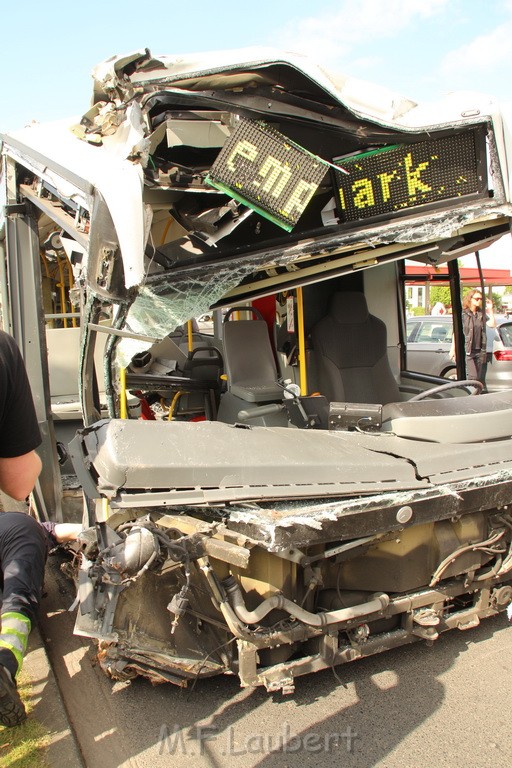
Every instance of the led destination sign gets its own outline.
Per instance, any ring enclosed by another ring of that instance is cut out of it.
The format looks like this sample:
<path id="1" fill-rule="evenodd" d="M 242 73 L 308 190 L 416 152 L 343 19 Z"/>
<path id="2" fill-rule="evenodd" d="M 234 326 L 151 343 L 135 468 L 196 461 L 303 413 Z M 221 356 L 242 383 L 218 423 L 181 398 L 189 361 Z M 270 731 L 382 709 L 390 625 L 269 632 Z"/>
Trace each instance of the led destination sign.
<path id="1" fill-rule="evenodd" d="M 413 144 L 395 146 L 344 158 L 337 158 L 334 162 L 349 175 L 334 171 L 337 186 L 338 208 L 342 222 L 354 222 L 401 212 L 406 213 L 418 206 L 438 207 L 448 200 L 456 200 L 462 198 L 487 196 L 485 153 L 485 129 L 481 127 Z"/>
<path id="2" fill-rule="evenodd" d="M 329 165 L 277 132 L 260 123 L 243 120 L 226 142 L 213 164 L 205 182 L 247 205 L 286 230 L 291 231 L 307 206 L 325 175 Z"/>

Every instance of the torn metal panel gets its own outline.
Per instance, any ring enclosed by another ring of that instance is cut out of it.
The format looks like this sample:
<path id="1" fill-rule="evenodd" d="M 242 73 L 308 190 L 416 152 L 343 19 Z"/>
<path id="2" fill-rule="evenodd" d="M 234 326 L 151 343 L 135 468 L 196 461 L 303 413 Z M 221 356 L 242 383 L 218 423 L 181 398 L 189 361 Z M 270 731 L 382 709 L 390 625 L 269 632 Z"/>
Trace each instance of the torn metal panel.
<path id="1" fill-rule="evenodd" d="M 127 93 L 131 83 L 139 86 L 145 83 L 160 86 L 170 85 L 197 90 L 242 88 L 256 84 L 274 84 L 295 89 L 301 86 L 301 90 L 327 94 L 350 108 L 357 114 L 363 114 L 391 122 L 415 106 L 414 102 L 389 90 L 345 75 L 329 73 L 303 56 L 288 54 L 269 48 L 254 47 L 237 50 L 214 51 L 176 56 L 169 55 L 153 56 L 148 50 L 136 52 L 127 56 L 116 56 L 95 67 L 93 73 L 97 90 L 105 92 L 116 88 L 120 94 Z M 125 73 L 126 65 L 136 63 L 136 68 L 128 80 Z"/>
<path id="2" fill-rule="evenodd" d="M 366 448 L 379 452 L 383 451 L 388 454 L 408 459 L 414 464 L 418 477 L 428 478 L 431 483 L 440 484 L 469 479 L 476 479 L 501 472 L 508 473 L 512 471 L 512 447 L 509 440 L 504 441 L 492 440 L 484 443 L 478 442 L 467 444 L 452 442 L 448 444 L 432 443 L 401 438 L 390 435 L 380 434 L 375 441 L 369 435 L 360 435 L 360 444 Z"/>
<path id="3" fill-rule="evenodd" d="M 123 422 L 112 421 L 95 426 L 81 437 L 82 450 L 97 474 L 96 488 L 109 496 L 112 507 L 139 506 L 231 503 L 224 513 L 229 518 L 229 527 L 275 551 L 286 547 L 368 535 L 377 531 L 398 530 L 404 526 L 403 509 L 410 509 L 409 525 L 453 517 L 486 508 L 500 508 L 508 503 L 512 490 L 512 448 L 506 453 L 503 443 L 458 446 L 455 458 L 452 447 L 407 441 L 385 435 L 364 435 L 356 433 L 313 433 L 301 430 L 271 429 L 242 429 L 214 423 L 200 425 Z M 237 506 L 235 499 L 259 500 L 253 508 Z M 210 447 L 208 455 L 198 460 L 200 444 Z M 342 498 L 334 501 L 314 500 L 317 496 Z M 173 446 L 172 453 L 163 448 L 170 438 Z M 288 498 L 269 505 L 269 499 Z M 311 501 L 293 501 L 298 495 Z M 147 485 L 159 490 L 145 491 Z"/>
<path id="4" fill-rule="evenodd" d="M 111 152 L 103 151 L 76 138 L 71 132 L 69 123 L 34 124 L 13 134 L 11 147 L 10 139 L 5 142 L 4 151 L 16 157 L 21 155 L 23 164 L 31 163 L 30 158 L 34 153 L 46 164 L 49 182 L 66 198 L 75 195 L 66 177 L 70 172 L 88 184 L 88 190 L 96 189 L 106 202 L 117 233 L 124 266 L 126 288 L 140 284 L 144 274 L 143 258 L 146 232 L 144 217 L 145 213 L 142 201 L 142 171 L 141 166 L 119 158 Z M 89 199 L 79 201 L 91 210 L 93 200 Z M 97 235 L 101 241 L 101 232 Z"/>
<path id="5" fill-rule="evenodd" d="M 428 483 L 417 478 L 411 462 L 401 461 L 390 455 L 373 455 L 371 476 L 365 471 L 370 459 L 365 448 L 359 447 L 348 435 L 319 431 L 291 430 L 287 428 L 241 428 L 217 422 L 192 423 L 178 422 L 109 420 L 97 424 L 78 437 L 84 454 L 95 469 L 99 489 L 113 498 L 120 490 L 133 492 L 147 488 L 186 490 L 196 487 L 227 489 L 247 487 L 249 494 L 252 486 L 268 487 L 270 495 L 273 487 L 295 487 L 306 497 L 311 486 L 317 494 L 320 486 L 329 495 L 363 493 L 384 489 L 422 488 Z M 201 446 L 209 446 L 205 453 Z"/>
<path id="6" fill-rule="evenodd" d="M 277 551 L 290 547 L 298 547 L 331 540 L 343 540 L 371 535 L 379 531 L 398 531 L 410 525 L 452 518 L 484 509 L 502 509 L 507 507 L 512 496 L 512 474 L 509 470 L 475 480 L 468 480 L 448 485 L 439 485 L 422 490 L 398 492 L 334 501 L 293 501 L 268 505 L 258 504 L 231 507 L 229 514 L 229 525 L 233 530 L 261 542 L 272 551 Z"/>
<path id="7" fill-rule="evenodd" d="M 98 485 L 113 498 L 119 492 L 136 493 L 148 487 L 173 489 L 176 504 L 181 491 L 202 487 L 221 491 L 216 501 L 222 501 L 221 492 L 237 488 L 247 497 L 252 488 L 267 488 L 270 498 L 276 486 L 298 486 L 304 496 L 315 495 L 321 485 L 326 495 L 348 495 L 422 488 L 501 474 L 505 477 L 512 471 L 512 444 L 496 441 L 483 444 L 459 444 L 455 452 L 453 446 L 407 440 L 383 433 L 370 434 L 296 430 L 285 428 L 243 428 L 215 422 L 192 424 L 185 422 L 146 422 L 112 420 L 98 423 L 75 440 L 82 453 L 93 466 L 98 478 Z M 200 448 L 209 445 L 208 454 L 202 455 Z M 166 445 L 173 445 L 173 451 L 166 451 Z M 371 478 L 367 469 L 371 462 Z"/>

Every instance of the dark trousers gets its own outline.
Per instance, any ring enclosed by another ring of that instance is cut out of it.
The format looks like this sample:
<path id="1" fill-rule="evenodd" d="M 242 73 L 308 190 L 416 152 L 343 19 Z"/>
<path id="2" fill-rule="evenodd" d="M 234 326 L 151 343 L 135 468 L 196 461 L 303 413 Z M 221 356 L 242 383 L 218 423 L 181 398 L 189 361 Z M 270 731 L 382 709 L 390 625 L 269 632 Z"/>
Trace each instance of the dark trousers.
<path id="1" fill-rule="evenodd" d="M 492 365 L 492 361 L 493 357 L 492 353 L 487 352 L 482 362 L 480 380 L 484 386 L 483 392 L 487 392 L 486 381 L 486 377 L 487 373 L 488 365 Z"/>
<path id="2" fill-rule="evenodd" d="M 1 614 L 13 612 L 27 617 L 34 622 L 41 597 L 47 551 L 47 541 L 45 532 L 38 522 L 25 513 L 17 512 L 0 512 L 0 585 L 2 596 Z M 0 662 L 11 671 L 16 671 L 17 664 L 8 648 L 0 648 Z"/>
<path id="3" fill-rule="evenodd" d="M 479 352 L 478 354 L 474 355 L 466 355 L 466 373 L 467 379 L 482 381 L 484 383 L 482 380 L 482 358 Z"/>

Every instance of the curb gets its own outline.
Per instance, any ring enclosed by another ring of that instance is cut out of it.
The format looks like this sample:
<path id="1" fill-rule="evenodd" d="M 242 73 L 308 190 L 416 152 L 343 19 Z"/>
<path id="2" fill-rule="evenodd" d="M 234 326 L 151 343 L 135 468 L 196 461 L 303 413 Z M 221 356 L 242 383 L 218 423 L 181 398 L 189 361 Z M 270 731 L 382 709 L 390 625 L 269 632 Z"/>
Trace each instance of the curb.
<path id="1" fill-rule="evenodd" d="M 33 717 L 41 723 L 49 732 L 50 741 L 47 752 L 47 760 L 51 768 L 65 766 L 69 768 L 86 768 L 83 760 L 59 689 L 42 640 L 39 628 L 36 624 L 32 629 L 29 639 L 28 650 L 23 661 L 23 671 L 30 678 L 31 686 L 30 702 L 31 710 L 29 718 Z"/>

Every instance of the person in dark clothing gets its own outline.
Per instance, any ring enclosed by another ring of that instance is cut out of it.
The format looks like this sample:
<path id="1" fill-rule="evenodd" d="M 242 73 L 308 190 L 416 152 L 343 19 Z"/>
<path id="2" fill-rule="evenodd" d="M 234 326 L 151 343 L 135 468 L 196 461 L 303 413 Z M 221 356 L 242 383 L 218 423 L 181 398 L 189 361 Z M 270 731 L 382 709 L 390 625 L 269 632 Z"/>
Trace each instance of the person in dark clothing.
<path id="1" fill-rule="evenodd" d="M 492 302 L 488 301 L 486 307 L 487 314 L 483 312 L 482 305 L 483 298 L 481 290 L 473 289 L 464 297 L 462 305 L 463 310 L 462 315 L 463 329 L 465 341 L 466 373 L 468 379 L 474 379 L 480 381 L 485 387 L 485 372 L 484 363 L 487 353 L 486 327 L 495 328 L 496 324 Z"/>
<path id="2" fill-rule="evenodd" d="M 25 719 L 26 713 L 16 688 L 16 679 L 21 669 L 30 631 L 36 618 L 43 587 L 45 565 L 48 551 L 59 544 L 76 539 L 83 526 L 76 524 L 40 523 L 24 512 L 0 512 L 0 584 L 1 606 L 0 643 L 0 723 L 7 726 L 19 725 Z"/>
<path id="3" fill-rule="evenodd" d="M 14 339 L 5 332 L 0 331 L 0 489 L 11 498 L 22 501 L 29 495 L 33 488 L 41 469 L 41 462 L 35 450 L 41 444 L 41 439 L 32 396 L 24 363 Z"/>
<path id="4" fill-rule="evenodd" d="M 0 633 L 0 723 L 7 726 L 19 725 L 25 719 L 26 713 L 16 687 L 16 678 L 21 668 L 31 627 L 35 619 L 42 591 L 46 558 L 50 546 L 77 538 L 81 525 L 46 523 L 41 524 L 24 512 L 0 512 L 0 580 L 1 596 Z M 0 490 L 15 500 L 22 501 L 31 493 L 41 468 L 41 462 L 35 450 L 42 443 L 29 383 L 23 360 L 14 339 L 0 330 Z"/>

